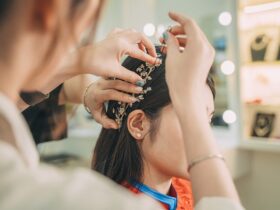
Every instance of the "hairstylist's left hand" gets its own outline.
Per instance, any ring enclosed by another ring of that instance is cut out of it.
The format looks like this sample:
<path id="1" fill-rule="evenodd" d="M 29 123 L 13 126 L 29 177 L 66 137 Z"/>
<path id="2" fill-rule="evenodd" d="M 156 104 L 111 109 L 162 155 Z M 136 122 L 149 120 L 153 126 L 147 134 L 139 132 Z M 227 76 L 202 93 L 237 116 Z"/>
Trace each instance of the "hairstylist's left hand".
<path id="1" fill-rule="evenodd" d="M 108 35 L 106 39 L 100 42 L 87 46 L 80 48 L 79 51 L 81 53 L 82 59 L 80 63 L 83 73 L 88 73 L 93 74 L 107 78 L 117 78 L 134 84 L 138 84 L 142 80 L 139 75 L 125 68 L 121 64 L 122 58 L 126 55 L 139 59 L 152 64 L 162 62 L 158 59 L 156 59 L 156 53 L 155 48 L 152 42 L 144 35 L 132 29 L 123 30 L 119 29 L 116 29 Z"/>
<path id="2" fill-rule="evenodd" d="M 183 33 L 187 38 L 185 49 L 180 51 L 180 44 L 174 35 L 168 31 L 165 35 L 167 46 L 166 71 L 166 78 L 173 105 L 177 111 L 179 106 L 181 111 L 185 112 L 185 104 L 189 103 L 189 109 L 194 108 L 200 116 L 201 112 L 204 108 L 203 100 L 202 98 L 206 80 L 215 56 L 215 51 L 203 32 L 195 21 L 180 14 L 176 13 L 169 13 L 170 18 L 180 24 L 180 25 L 176 27 L 176 34 Z M 196 112 L 187 112 L 191 114 Z"/>

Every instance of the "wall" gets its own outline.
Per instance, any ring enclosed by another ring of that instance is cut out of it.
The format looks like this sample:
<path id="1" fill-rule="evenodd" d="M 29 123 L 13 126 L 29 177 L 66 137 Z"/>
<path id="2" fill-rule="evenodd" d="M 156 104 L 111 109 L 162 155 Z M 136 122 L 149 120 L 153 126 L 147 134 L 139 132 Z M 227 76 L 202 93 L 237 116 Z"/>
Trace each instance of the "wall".
<path id="1" fill-rule="evenodd" d="M 192 17 L 199 22 L 204 22 L 209 17 L 218 16 L 219 13 L 227 9 L 227 1 L 223 0 L 211 0 L 211 4 L 205 5 L 205 0 L 137 0 L 107 0 L 106 6 L 104 12 L 103 17 L 100 24 L 98 35 L 98 39 L 100 39 L 113 29 L 117 27 L 126 28 L 134 28 L 139 31 L 142 31 L 143 27 L 147 23 L 152 23 L 156 25 L 160 24 L 169 25 L 174 24 L 168 16 L 168 11 L 176 11 Z M 207 30 L 208 26 L 204 24 L 203 28 Z M 215 26 L 219 26 L 218 24 Z"/>
<path id="2" fill-rule="evenodd" d="M 245 176 L 241 178 L 236 181 L 236 185 L 242 201 L 247 210 L 280 210 L 280 155 L 279 153 L 261 152 L 252 152 L 251 157 L 251 172 Z"/>

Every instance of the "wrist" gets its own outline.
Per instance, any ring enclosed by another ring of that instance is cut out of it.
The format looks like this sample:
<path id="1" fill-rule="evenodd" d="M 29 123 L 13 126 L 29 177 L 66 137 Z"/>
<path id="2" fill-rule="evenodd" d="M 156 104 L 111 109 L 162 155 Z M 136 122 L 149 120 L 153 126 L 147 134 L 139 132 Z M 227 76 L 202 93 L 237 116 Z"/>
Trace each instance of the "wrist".
<path id="1" fill-rule="evenodd" d="M 205 109 L 205 107 L 203 107 L 202 103 L 199 103 L 200 100 L 199 97 L 195 96 L 192 97 L 190 94 L 186 94 L 182 95 L 178 94 L 175 94 L 171 96 L 172 104 L 176 112 L 179 116 L 189 116 L 193 115 L 193 116 L 202 114 L 201 113 L 201 111 Z"/>
<path id="2" fill-rule="evenodd" d="M 89 84 L 86 88 L 83 95 L 83 105 L 86 111 L 90 114 L 92 114 L 91 111 L 90 106 L 89 108 L 88 97 L 90 88 L 94 85 L 95 82 L 93 82 Z"/>
<path id="3" fill-rule="evenodd" d="M 83 51 L 86 51 L 82 48 L 80 48 L 68 54 L 68 56 L 66 56 L 63 62 L 60 66 L 61 71 L 61 76 L 65 77 L 64 78 L 64 81 L 78 75 L 82 74 L 86 74 L 86 68 L 85 61 L 84 57 L 86 57 L 86 53 Z"/>
<path id="4" fill-rule="evenodd" d="M 92 71 L 95 69 L 98 69 L 97 65 L 99 65 L 95 62 L 99 62 L 100 59 L 97 59 L 95 50 L 96 46 L 95 47 L 91 46 L 86 46 L 78 49 L 76 53 L 74 53 L 73 57 L 75 57 L 75 63 L 76 69 L 79 69 L 79 73 L 88 74 L 96 74 Z"/>

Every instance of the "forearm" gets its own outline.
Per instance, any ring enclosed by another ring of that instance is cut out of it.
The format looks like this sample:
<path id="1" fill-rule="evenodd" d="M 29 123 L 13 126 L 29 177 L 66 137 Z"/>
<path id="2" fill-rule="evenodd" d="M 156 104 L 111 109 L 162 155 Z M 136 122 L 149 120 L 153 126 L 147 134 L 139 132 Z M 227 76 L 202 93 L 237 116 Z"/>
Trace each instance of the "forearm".
<path id="1" fill-rule="evenodd" d="M 72 103 L 79 104 L 83 103 L 84 94 L 86 89 L 90 84 L 96 80 L 96 77 L 92 76 L 94 75 L 82 74 L 84 75 L 79 75 L 72 78 L 64 82 L 63 89 L 62 87 L 61 93 L 59 98 L 59 102 L 60 104 L 67 103 Z"/>
<path id="2" fill-rule="evenodd" d="M 77 69 L 77 67 L 73 66 L 72 68 L 71 65 L 73 65 L 73 61 L 69 62 L 65 62 L 58 67 L 59 68 L 61 69 L 58 74 L 57 74 L 53 76 L 46 82 L 44 86 L 38 87 L 39 88 L 35 91 L 38 91 L 44 94 L 48 94 L 50 93 L 60 85 L 71 78 L 79 74 L 78 73 L 75 69 Z M 23 111 L 29 107 L 30 105 L 25 102 L 20 96 L 18 99 L 17 106 L 21 112 L 22 111 Z M 63 94 L 63 89 L 61 89 L 60 93 L 61 93 L 59 97 L 63 99 L 64 95 Z M 29 93 L 32 94 L 32 93 L 33 92 Z"/>
<path id="3" fill-rule="evenodd" d="M 237 202 L 239 202 L 238 194 L 237 193 L 230 174 L 228 169 L 225 163 L 219 159 L 215 158 L 201 162 L 193 167 L 190 171 L 190 175 L 195 199 L 195 202 L 198 202 L 201 198 L 206 197 L 226 197 L 231 199 Z M 201 115 L 201 111 L 197 112 L 197 108 L 192 110 L 192 108 L 188 106 L 188 109 L 182 109 L 177 112 L 181 125 L 185 142 L 185 148 L 187 156 L 188 161 L 192 161 L 198 158 L 204 157 L 208 155 L 216 154 L 220 153 L 214 137 L 210 126 L 207 120 L 206 113 L 205 118 Z"/>

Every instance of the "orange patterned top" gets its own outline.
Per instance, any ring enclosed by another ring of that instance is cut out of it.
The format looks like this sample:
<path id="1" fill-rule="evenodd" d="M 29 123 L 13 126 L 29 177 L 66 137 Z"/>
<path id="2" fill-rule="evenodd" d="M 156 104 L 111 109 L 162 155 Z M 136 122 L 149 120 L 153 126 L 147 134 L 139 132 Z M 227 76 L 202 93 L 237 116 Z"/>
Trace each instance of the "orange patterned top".
<path id="1" fill-rule="evenodd" d="M 173 179 L 172 177 L 172 185 L 168 194 L 169 195 L 164 195 L 155 191 L 147 186 L 144 185 L 140 183 L 134 182 L 132 184 L 128 182 L 124 182 L 122 185 L 128 189 L 132 192 L 136 194 L 139 194 L 144 193 L 149 196 L 152 197 L 161 203 L 163 207 L 167 210 L 192 210 L 194 209 L 193 204 L 193 197 L 192 192 L 191 185 L 190 181 L 174 177 Z"/>

